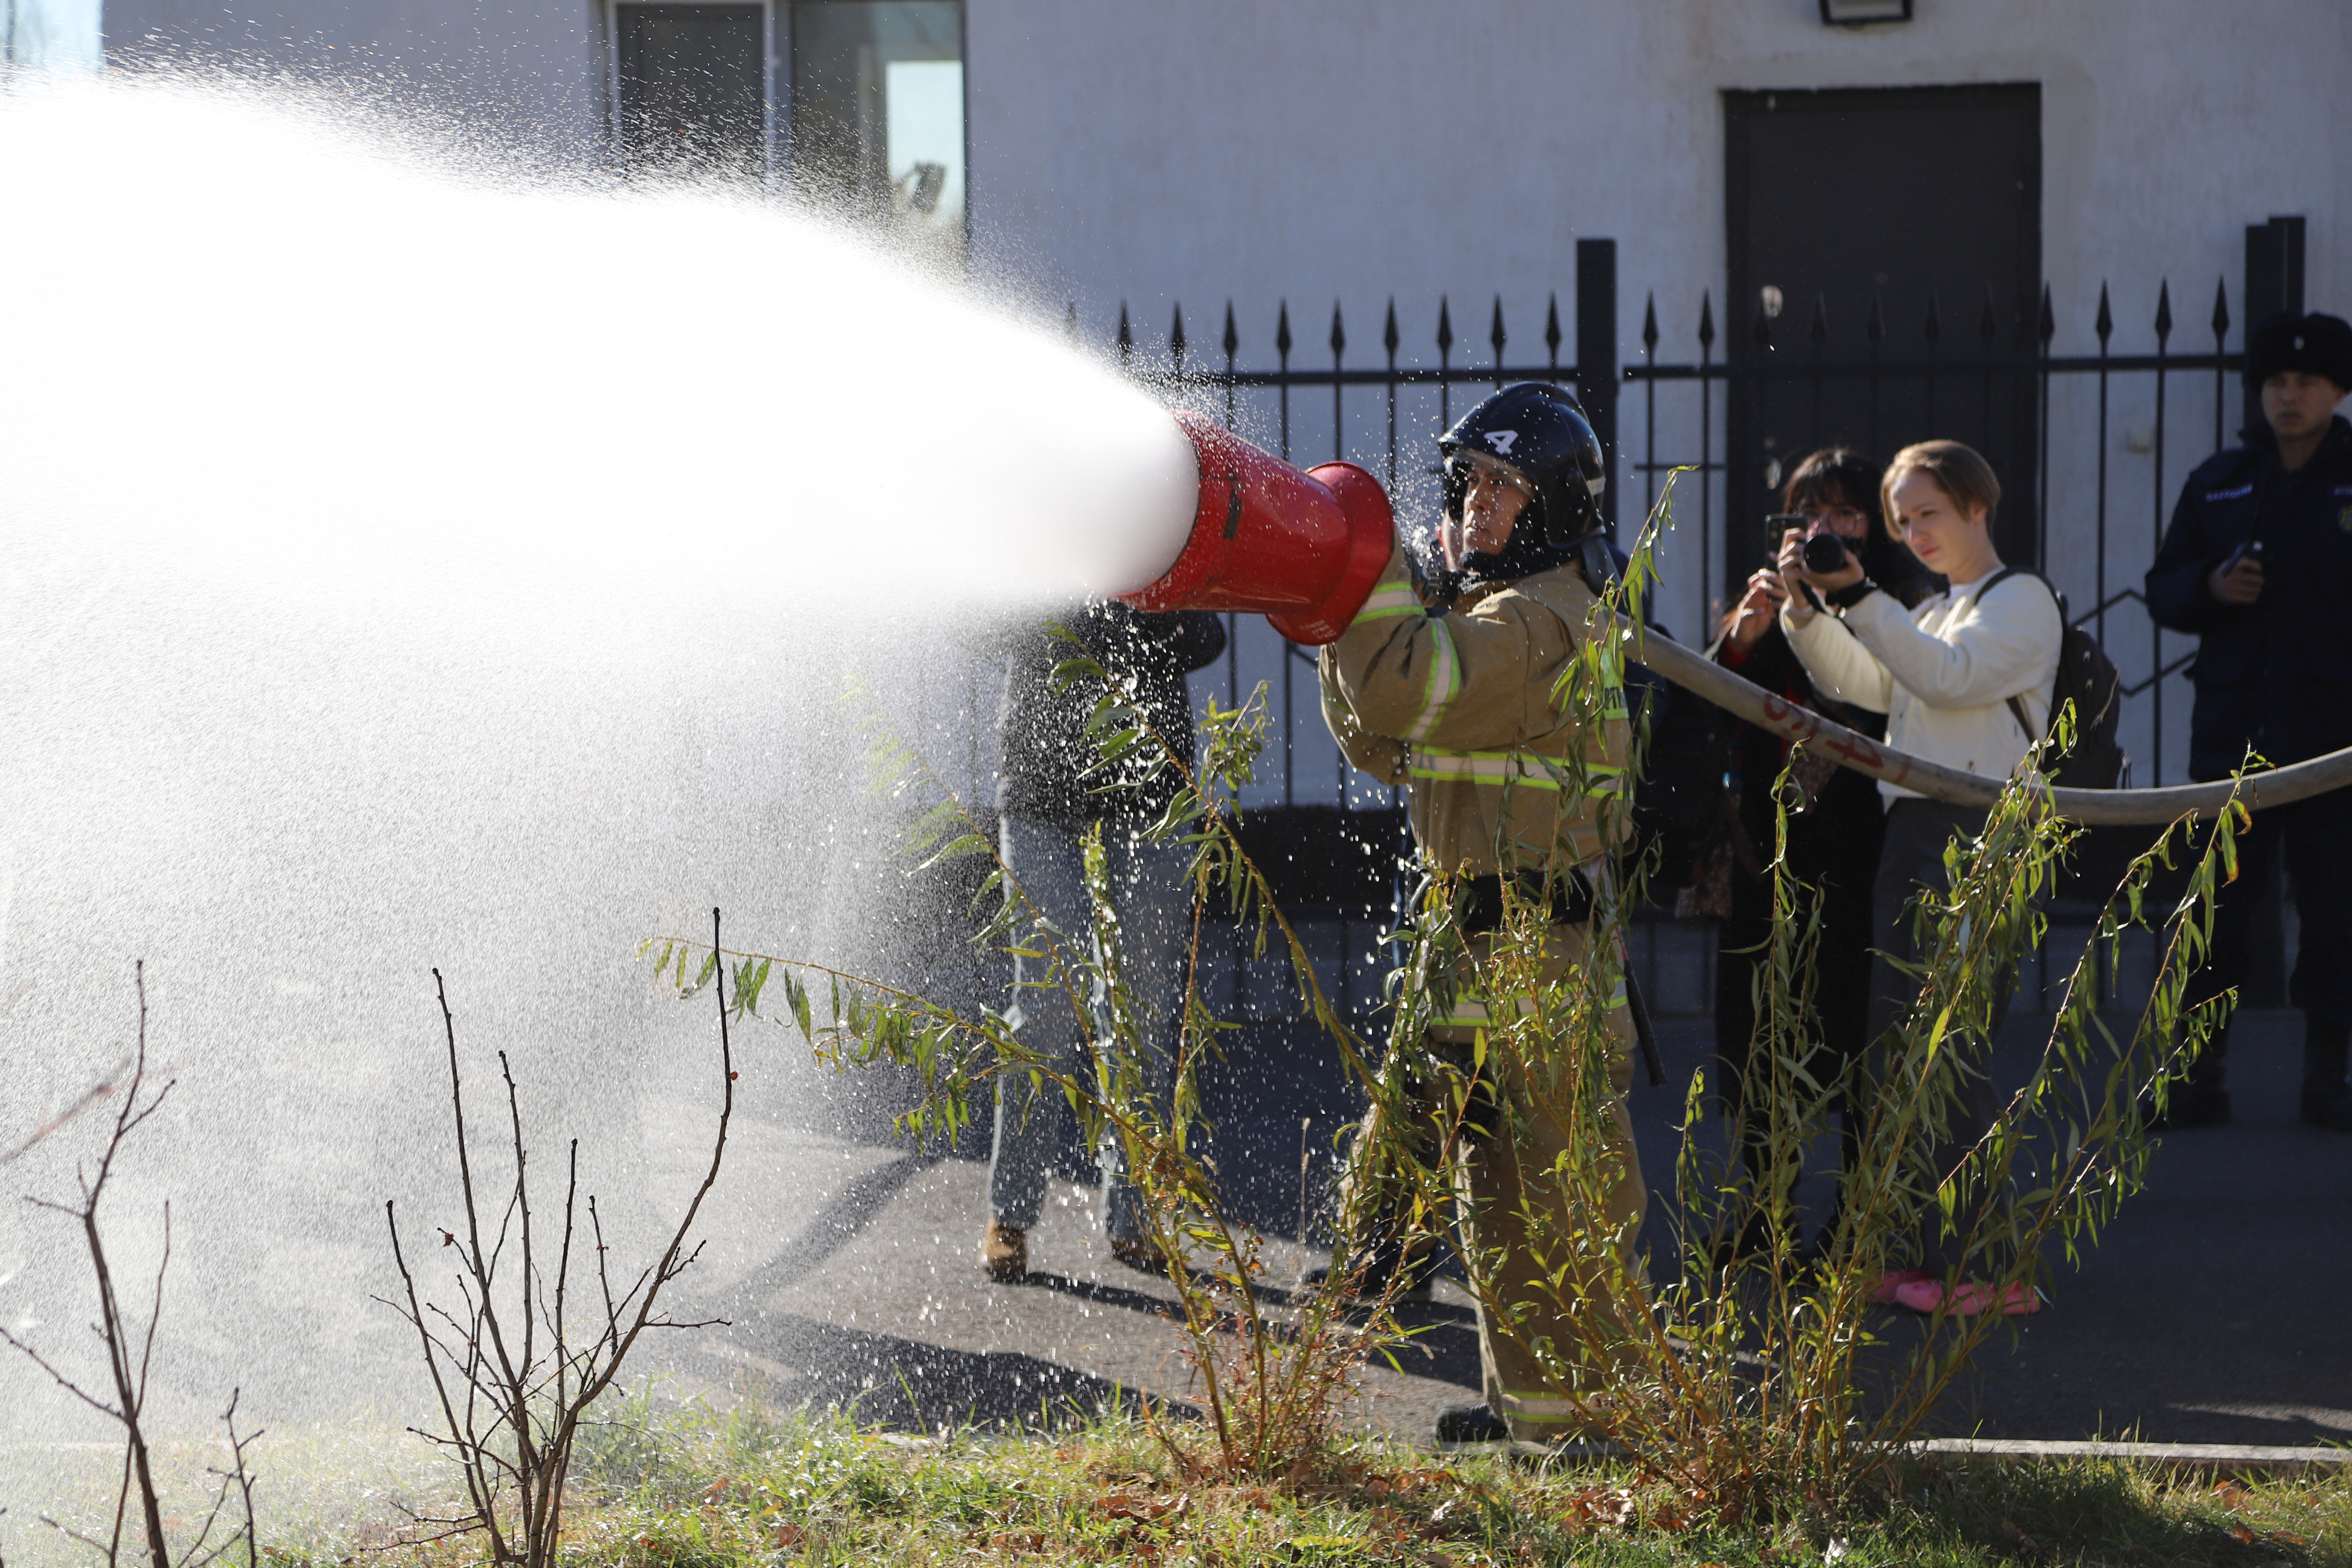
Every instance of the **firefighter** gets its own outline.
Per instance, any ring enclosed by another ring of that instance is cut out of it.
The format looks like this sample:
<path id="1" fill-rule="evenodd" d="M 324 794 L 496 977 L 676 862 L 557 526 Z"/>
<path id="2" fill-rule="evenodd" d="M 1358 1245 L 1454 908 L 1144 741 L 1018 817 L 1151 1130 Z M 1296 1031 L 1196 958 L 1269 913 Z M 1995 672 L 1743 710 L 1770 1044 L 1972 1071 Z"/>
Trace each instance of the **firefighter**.
<path id="1" fill-rule="evenodd" d="M 1615 569 L 1595 499 L 1603 479 L 1600 445 L 1571 394 L 1528 383 L 1502 391 L 1470 412 L 1441 439 L 1445 502 L 1438 543 L 1442 562 L 1421 582 L 1400 547 L 1361 611 L 1318 660 L 1326 720 L 1353 764 L 1404 789 L 1423 869 L 1452 882 L 1466 958 L 1447 984 L 1420 1060 L 1433 1079 L 1484 1078 L 1471 1101 L 1491 1108 L 1454 1175 L 1473 1253 L 1499 1260 L 1494 1297 L 1518 1320 L 1513 1331 L 1480 1314 L 1484 1405 L 1450 1409 L 1439 1421 L 1440 1440 L 1556 1440 L 1585 1435 L 1576 1409 L 1527 1347 L 1573 1342 L 1529 1237 L 1609 1234 L 1627 1258 L 1647 1202 L 1625 1107 L 1636 1033 L 1621 989 L 1609 1009 L 1612 1185 L 1605 1217 L 1571 1215 L 1549 1171 L 1570 1142 L 1570 1129 L 1545 1110 L 1558 1096 L 1537 1093 L 1477 1047 L 1490 1015 L 1475 975 L 1503 918 L 1505 878 L 1523 900 L 1549 904 L 1543 963 L 1547 981 L 1586 963 L 1595 899 L 1607 900 L 1610 823 L 1622 818 L 1601 800 L 1622 778 L 1629 739 L 1619 687 L 1598 717 L 1577 720 L 1558 690 L 1593 633 L 1596 593 Z M 1520 1060 L 1525 1073 L 1544 1072 L 1541 1051 Z M 1552 1041 L 1551 1056 L 1570 1060 L 1566 1042 Z"/>

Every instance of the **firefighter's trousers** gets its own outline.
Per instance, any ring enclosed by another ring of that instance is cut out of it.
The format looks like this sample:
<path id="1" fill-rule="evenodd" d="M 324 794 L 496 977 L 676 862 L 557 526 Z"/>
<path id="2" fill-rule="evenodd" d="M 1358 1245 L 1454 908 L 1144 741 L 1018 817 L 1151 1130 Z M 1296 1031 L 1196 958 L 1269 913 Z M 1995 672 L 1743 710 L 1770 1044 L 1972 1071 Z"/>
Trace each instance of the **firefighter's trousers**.
<path id="1" fill-rule="evenodd" d="M 1590 1427 L 1566 1390 L 1592 1405 L 1607 1400 L 1607 1381 L 1619 1363 L 1601 1353 L 1618 1334 L 1616 1307 L 1639 1303 L 1642 1265 L 1633 1249 L 1647 1202 L 1626 1104 L 1637 1041 L 1621 981 L 1604 1015 L 1608 1081 L 1598 1148 L 1579 1148 L 1571 1079 L 1579 1054 L 1570 1042 L 1535 1043 L 1524 1053 L 1488 1047 L 1484 1070 L 1475 1066 L 1478 1036 L 1499 1010 L 1465 984 L 1428 1033 L 1429 1050 L 1411 1099 L 1423 1150 L 1453 1146 L 1451 1179 L 1467 1249 L 1490 1273 L 1489 1294 L 1510 1321 L 1499 1321 L 1482 1301 L 1479 1323 L 1483 1381 L 1487 1404 L 1523 1442 L 1580 1440 Z M 1540 973 L 1547 984 L 1584 962 L 1588 928 L 1579 922 L 1549 927 Z M 1445 1138 L 1465 1121 L 1472 1135 Z M 1486 939 L 1472 939 L 1478 958 L 1485 958 Z"/>

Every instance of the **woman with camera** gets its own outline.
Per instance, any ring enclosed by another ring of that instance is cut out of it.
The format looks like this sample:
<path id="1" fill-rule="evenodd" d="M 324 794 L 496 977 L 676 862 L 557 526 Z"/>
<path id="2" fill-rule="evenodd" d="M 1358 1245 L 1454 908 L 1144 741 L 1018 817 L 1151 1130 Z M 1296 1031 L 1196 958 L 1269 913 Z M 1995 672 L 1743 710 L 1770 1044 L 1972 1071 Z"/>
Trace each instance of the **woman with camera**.
<path id="1" fill-rule="evenodd" d="M 1784 537 L 1777 563 L 1783 589 L 1780 623 L 1816 689 L 1838 701 L 1888 712 L 1885 740 L 1895 749 L 1990 778 L 2008 778 L 2046 729 L 2063 628 L 2063 614 L 2053 590 L 2032 574 L 2004 571 L 1990 533 L 2000 486 L 1985 458 L 1961 443 L 1938 439 L 1909 447 L 1895 454 L 1881 483 L 1886 531 L 1950 585 L 1908 610 L 1872 580 L 1865 560 L 1849 549 L 1833 571 L 1807 557 L 1804 539 Z M 1946 887 L 1945 851 L 1953 837 L 1980 833 L 1987 810 L 1937 802 L 1882 783 L 1886 816 L 1872 894 L 1874 958 L 1867 994 L 1866 1037 L 1875 1042 L 1892 1026 L 1916 991 L 1895 964 L 1915 959 L 1906 909 L 1919 889 Z M 1925 1312 L 1944 1305 L 1951 1262 L 1939 1215 L 1931 1209 L 1917 1222 L 1921 1267 L 1878 1281 L 1880 1298 Z M 1937 1154 L 1937 1168 L 1947 1168 L 1990 1127 L 1994 1112 L 1988 1039 L 1973 1043 L 1977 1059 L 1963 1064 L 1961 1100 Z M 1948 1304 L 1955 1312 L 2035 1310 L 2039 1301 L 2023 1285 L 1998 1297 L 1987 1287 L 1965 1281 Z M 2005 990 L 1994 1008 L 1990 1030 L 1997 1034 L 2009 1003 Z"/>
<path id="2" fill-rule="evenodd" d="M 1865 1046 L 1872 929 L 1872 889 L 1882 841 L 1881 804 L 1873 782 L 1822 757 L 1799 755 L 1790 779 L 1787 859 L 1805 900 L 1817 900 L 1821 920 L 1814 977 L 1822 1055 L 1809 1066 L 1817 1082 L 1835 1082 Z M 1775 785 L 1791 763 L 1788 742 L 1760 728 L 1736 724 L 1727 737 L 1723 827 L 1700 859 L 1706 903 L 1718 920 L 1715 1004 L 1716 1042 L 1727 1117 L 1751 1129 L 1742 1152 L 1752 1174 L 1760 1174 L 1765 1152 L 1757 1136 L 1767 1108 L 1749 1100 L 1749 1056 L 1756 1027 L 1754 978 L 1773 935 L 1772 860 L 1779 829 Z M 1907 605 L 1926 590 L 1917 565 L 1904 546 L 1880 528 L 1879 466 L 1853 449 L 1818 449 L 1796 464 L 1782 490 L 1782 531 L 1841 561 L 1848 549 L 1858 552 L 1870 577 Z M 1724 617 L 1709 656 L 1764 689 L 1874 738 L 1883 734 L 1885 713 L 1844 704 L 1817 690 L 1778 621 L 1786 592 L 1775 563 L 1750 576 L 1739 603 Z M 1854 1110 L 1840 1103 L 1846 1167 L 1858 1129 Z M 1742 1244 L 1760 1244 L 1762 1226 L 1751 1224 Z"/>

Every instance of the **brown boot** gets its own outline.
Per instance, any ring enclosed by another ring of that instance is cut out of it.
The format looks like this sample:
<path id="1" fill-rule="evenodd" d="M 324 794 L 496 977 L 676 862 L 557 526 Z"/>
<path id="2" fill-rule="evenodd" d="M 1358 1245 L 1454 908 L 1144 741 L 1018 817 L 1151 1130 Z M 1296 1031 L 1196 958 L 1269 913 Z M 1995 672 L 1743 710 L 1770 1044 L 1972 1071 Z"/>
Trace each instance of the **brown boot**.
<path id="1" fill-rule="evenodd" d="M 1025 1231 L 1006 1226 L 992 1217 L 984 1234 L 981 1250 L 981 1260 L 984 1270 L 992 1279 L 1001 1282 L 1016 1282 L 1025 1278 L 1027 1271 L 1027 1255 Z"/>

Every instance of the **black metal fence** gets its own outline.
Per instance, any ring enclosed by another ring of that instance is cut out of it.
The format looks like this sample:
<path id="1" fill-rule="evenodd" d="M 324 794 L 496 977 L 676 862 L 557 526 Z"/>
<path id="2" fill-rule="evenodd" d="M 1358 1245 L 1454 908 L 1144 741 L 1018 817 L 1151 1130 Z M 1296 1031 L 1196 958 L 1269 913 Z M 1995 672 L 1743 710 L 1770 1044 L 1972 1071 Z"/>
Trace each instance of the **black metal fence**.
<path id="1" fill-rule="evenodd" d="M 1112 341 L 1121 363 L 1163 395 L 1211 413 L 1288 459 L 1351 458 L 1384 478 L 1404 528 L 1427 527 L 1437 509 L 1434 437 L 1478 392 L 1536 378 L 1575 385 L 1608 449 L 1613 481 L 1604 501 L 1623 532 L 1636 495 L 1646 517 L 1676 473 L 1674 531 L 1661 539 L 1664 620 L 1686 640 L 1698 641 L 1763 552 L 1763 531 L 1784 464 L 1812 447 L 1843 442 L 1883 458 L 1899 445 L 1942 435 L 1982 448 L 2009 484 L 1999 523 L 2004 557 L 2035 565 L 2066 595 L 2074 619 L 2095 631 L 2125 676 L 2124 742 L 2141 785 L 2184 777 L 2190 640 L 2154 626 L 2139 590 L 2183 474 L 2232 437 L 2245 410 L 2233 386 L 2244 322 L 2227 283 L 2217 279 L 2204 321 L 2191 330 L 2177 320 L 2168 279 L 2123 294 L 2102 283 L 2094 300 L 2063 301 L 2045 285 L 2035 320 L 2004 323 L 1987 303 L 1956 333 L 1940 300 L 1749 300 L 1737 346 L 1725 341 L 1713 296 L 1703 293 L 1677 341 L 1646 295 L 1637 351 L 1620 355 L 1615 242 L 1581 240 L 1569 312 L 1548 292 L 1530 343 L 1498 295 L 1473 339 L 1444 296 L 1415 322 L 1388 300 L 1368 348 L 1339 301 L 1311 344 L 1284 300 L 1270 313 L 1272 363 L 1244 364 L 1244 317 L 1229 300 L 1205 349 L 1175 303 L 1163 338 L 1139 332 L 1123 303 Z M 1393 795 L 1349 774 L 1317 713 L 1311 658 L 1252 617 L 1237 617 L 1224 668 L 1207 673 L 1227 700 L 1266 684 L 1279 744 L 1245 804 L 1288 812 L 1392 812 Z M 2300 219 L 2248 229 L 2247 319 L 2300 304 Z M 1832 320 L 1863 323 L 1859 353 L 1831 333 Z"/>
<path id="2" fill-rule="evenodd" d="M 2231 376 L 2242 360 L 2229 349 L 2231 322 L 2226 284 L 2217 281 L 2210 320 L 2210 352 L 2179 350 L 2168 280 L 2159 280 L 2147 326 L 2152 353 L 2119 352 L 2111 289 L 2103 282 L 2090 322 L 2094 352 L 2056 353 L 2059 321 L 2045 284 L 2028 353 L 2005 352 L 1989 295 L 1972 327 L 1975 353 L 1946 353 L 1939 300 L 1927 293 L 1907 343 L 1888 329 L 1884 301 L 1871 300 L 1865 318 L 1866 358 L 1827 358 L 1827 301 L 1814 298 L 1801 349 L 1784 353 L 1763 305 L 1751 316 L 1746 355 L 1715 359 L 1712 301 L 1703 296 L 1694 335 L 1699 354 L 1683 363 L 1661 362 L 1654 300 L 1645 306 L 1642 359 L 1622 373 L 1643 400 L 1643 458 L 1626 468 L 1643 478 L 1645 500 L 1654 499 L 1659 476 L 1675 468 L 1696 468 L 1700 489 L 1698 556 L 1714 562 L 1715 477 L 1727 475 L 1719 583 L 1727 594 L 1769 552 L 1762 527 L 1786 458 L 1832 442 L 1856 446 L 1882 458 L 1895 447 L 1937 435 L 1966 440 L 1986 453 L 2011 486 L 1998 529 L 2003 558 L 2037 566 L 2066 595 L 2074 621 L 2094 630 L 2125 673 L 2126 736 L 2147 784 L 2185 763 L 2184 705 L 2176 698 L 2168 725 L 2165 685 L 2193 658 L 2193 647 L 2150 620 L 2138 584 L 2160 541 L 2179 475 L 2227 442 Z M 2151 406 L 2147 422 L 2126 434 L 2122 445 L 2147 460 L 2133 507 L 2124 506 L 2111 465 L 2117 440 L 2117 388 L 2128 379 Z M 1655 410 L 1661 388 L 1685 389 L 1700 405 L 1698 450 L 1660 451 Z M 1772 452 L 1769 438 L 1748 434 L 1748 464 L 1740 463 L 1738 425 L 1762 426 L 1773 402 L 1809 404 L 1808 437 Z M 2184 381 L 2202 381 L 2196 426 L 2175 432 Z M 1725 448 L 1716 449 L 1712 405 L 1718 387 L 1727 404 Z M 1824 421 L 1823 405 L 1832 398 L 1864 412 L 1840 424 Z M 2185 436 L 2194 456 L 2178 462 Z"/>

